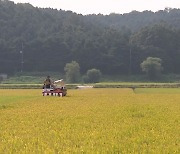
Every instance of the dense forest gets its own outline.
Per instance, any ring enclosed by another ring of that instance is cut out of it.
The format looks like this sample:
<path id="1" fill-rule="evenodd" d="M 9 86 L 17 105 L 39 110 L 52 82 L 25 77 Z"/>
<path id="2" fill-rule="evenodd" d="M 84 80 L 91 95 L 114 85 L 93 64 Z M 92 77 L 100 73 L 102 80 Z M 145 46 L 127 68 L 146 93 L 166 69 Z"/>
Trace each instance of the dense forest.
<path id="1" fill-rule="evenodd" d="M 134 74 L 138 74 L 142 73 L 140 65 L 148 56 L 161 58 L 163 63 L 164 73 L 180 73 L 180 9 L 174 9 L 168 8 L 155 12 L 148 11 L 140 12 L 134 11 L 125 14 L 95 15 L 87 15 L 85 16 L 68 11 L 59 10 L 48 8 L 38 8 L 28 4 L 14 4 L 14 2 L 6 0 L 0 0 L 0 73 L 15 73 L 21 71 L 22 55 L 23 50 L 23 71 L 29 72 L 34 71 L 49 71 L 64 72 L 65 65 L 73 60 L 78 62 L 83 73 L 92 68 L 97 68 L 104 74 L 126 74 L 130 73 Z"/>

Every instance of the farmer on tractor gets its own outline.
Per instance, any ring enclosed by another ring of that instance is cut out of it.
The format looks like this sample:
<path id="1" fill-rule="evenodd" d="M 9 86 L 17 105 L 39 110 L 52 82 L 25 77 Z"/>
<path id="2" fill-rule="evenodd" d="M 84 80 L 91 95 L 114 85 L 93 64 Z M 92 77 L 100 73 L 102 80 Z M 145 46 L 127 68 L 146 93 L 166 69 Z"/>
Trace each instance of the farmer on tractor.
<path id="1" fill-rule="evenodd" d="M 44 86 L 42 87 L 49 89 L 50 89 L 52 85 L 52 80 L 51 82 L 50 76 L 47 76 L 47 77 L 44 82 Z"/>
<path id="2" fill-rule="evenodd" d="M 67 90 L 65 86 L 65 84 L 63 80 L 64 79 L 54 81 L 54 82 L 51 81 L 50 76 L 47 76 L 46 80 L 44 82 L 42 94 L 44 96 L 66 96 L 67 92 Z"/>

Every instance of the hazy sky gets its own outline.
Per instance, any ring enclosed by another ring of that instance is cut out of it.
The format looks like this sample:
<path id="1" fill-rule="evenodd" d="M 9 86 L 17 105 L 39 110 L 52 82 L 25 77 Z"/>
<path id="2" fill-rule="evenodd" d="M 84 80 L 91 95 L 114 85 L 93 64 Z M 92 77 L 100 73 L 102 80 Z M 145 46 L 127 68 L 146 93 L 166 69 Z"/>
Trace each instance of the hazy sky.
<path id="1" fill-rule="evenodd" d="M 166 7 L 176 8 L 180 8 L 180 0 L 12 0 L 16 3 L 20 2 L 21 3 L 29 3 L 33 5 L 34 6 L 55 8 L 65 10 L 71 10 L 71 11 L 83 14 L 91 14 L 96 13 L 94 14 L 102 13 L 100 14 L 119 13 L 127 13 L 132 11 L 133 10 L 142 11 L 146 10 L 150 10 L 155 11 L 163 9 Z"/>

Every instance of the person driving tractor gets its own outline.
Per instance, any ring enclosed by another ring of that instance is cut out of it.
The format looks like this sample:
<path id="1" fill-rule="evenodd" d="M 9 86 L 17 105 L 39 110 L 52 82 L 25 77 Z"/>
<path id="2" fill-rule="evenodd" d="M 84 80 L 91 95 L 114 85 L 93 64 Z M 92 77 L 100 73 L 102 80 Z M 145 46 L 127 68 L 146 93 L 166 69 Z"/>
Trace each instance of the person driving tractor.
<path id="1" fill-rule="evenodd" d="M 64 79 L 54 81 L 54 83 L 50 78 L 50 76 L 46 76 L 48 77 L 44 80 L 44 83 L 42 93 L 43 96 L 50 96 L 48 95 L 53 96 L 62 96 L 62 97 L 67 95 L 67 90 L 65 86 L 65 84 L 63 80 Z"/>
<path id="2" fill-rule="evenodd" d="M 51 88 L 52 84 L 52 82 L 50 78 L 50 76 L 47 76 L 46 80 L 44 82 L 44 88 Z"/>

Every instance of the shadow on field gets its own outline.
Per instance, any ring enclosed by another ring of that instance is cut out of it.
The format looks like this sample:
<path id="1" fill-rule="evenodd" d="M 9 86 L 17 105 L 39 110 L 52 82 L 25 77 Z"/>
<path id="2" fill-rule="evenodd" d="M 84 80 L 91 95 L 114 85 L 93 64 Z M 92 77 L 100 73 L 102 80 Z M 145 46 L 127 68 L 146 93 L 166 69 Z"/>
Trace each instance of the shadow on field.
<path id="1" fill-rule="evenodd" d="M 13 106 L 5 105 L 0 105 L 0 110 L 5 110 L 6 109 L 13 108 Z"/>

